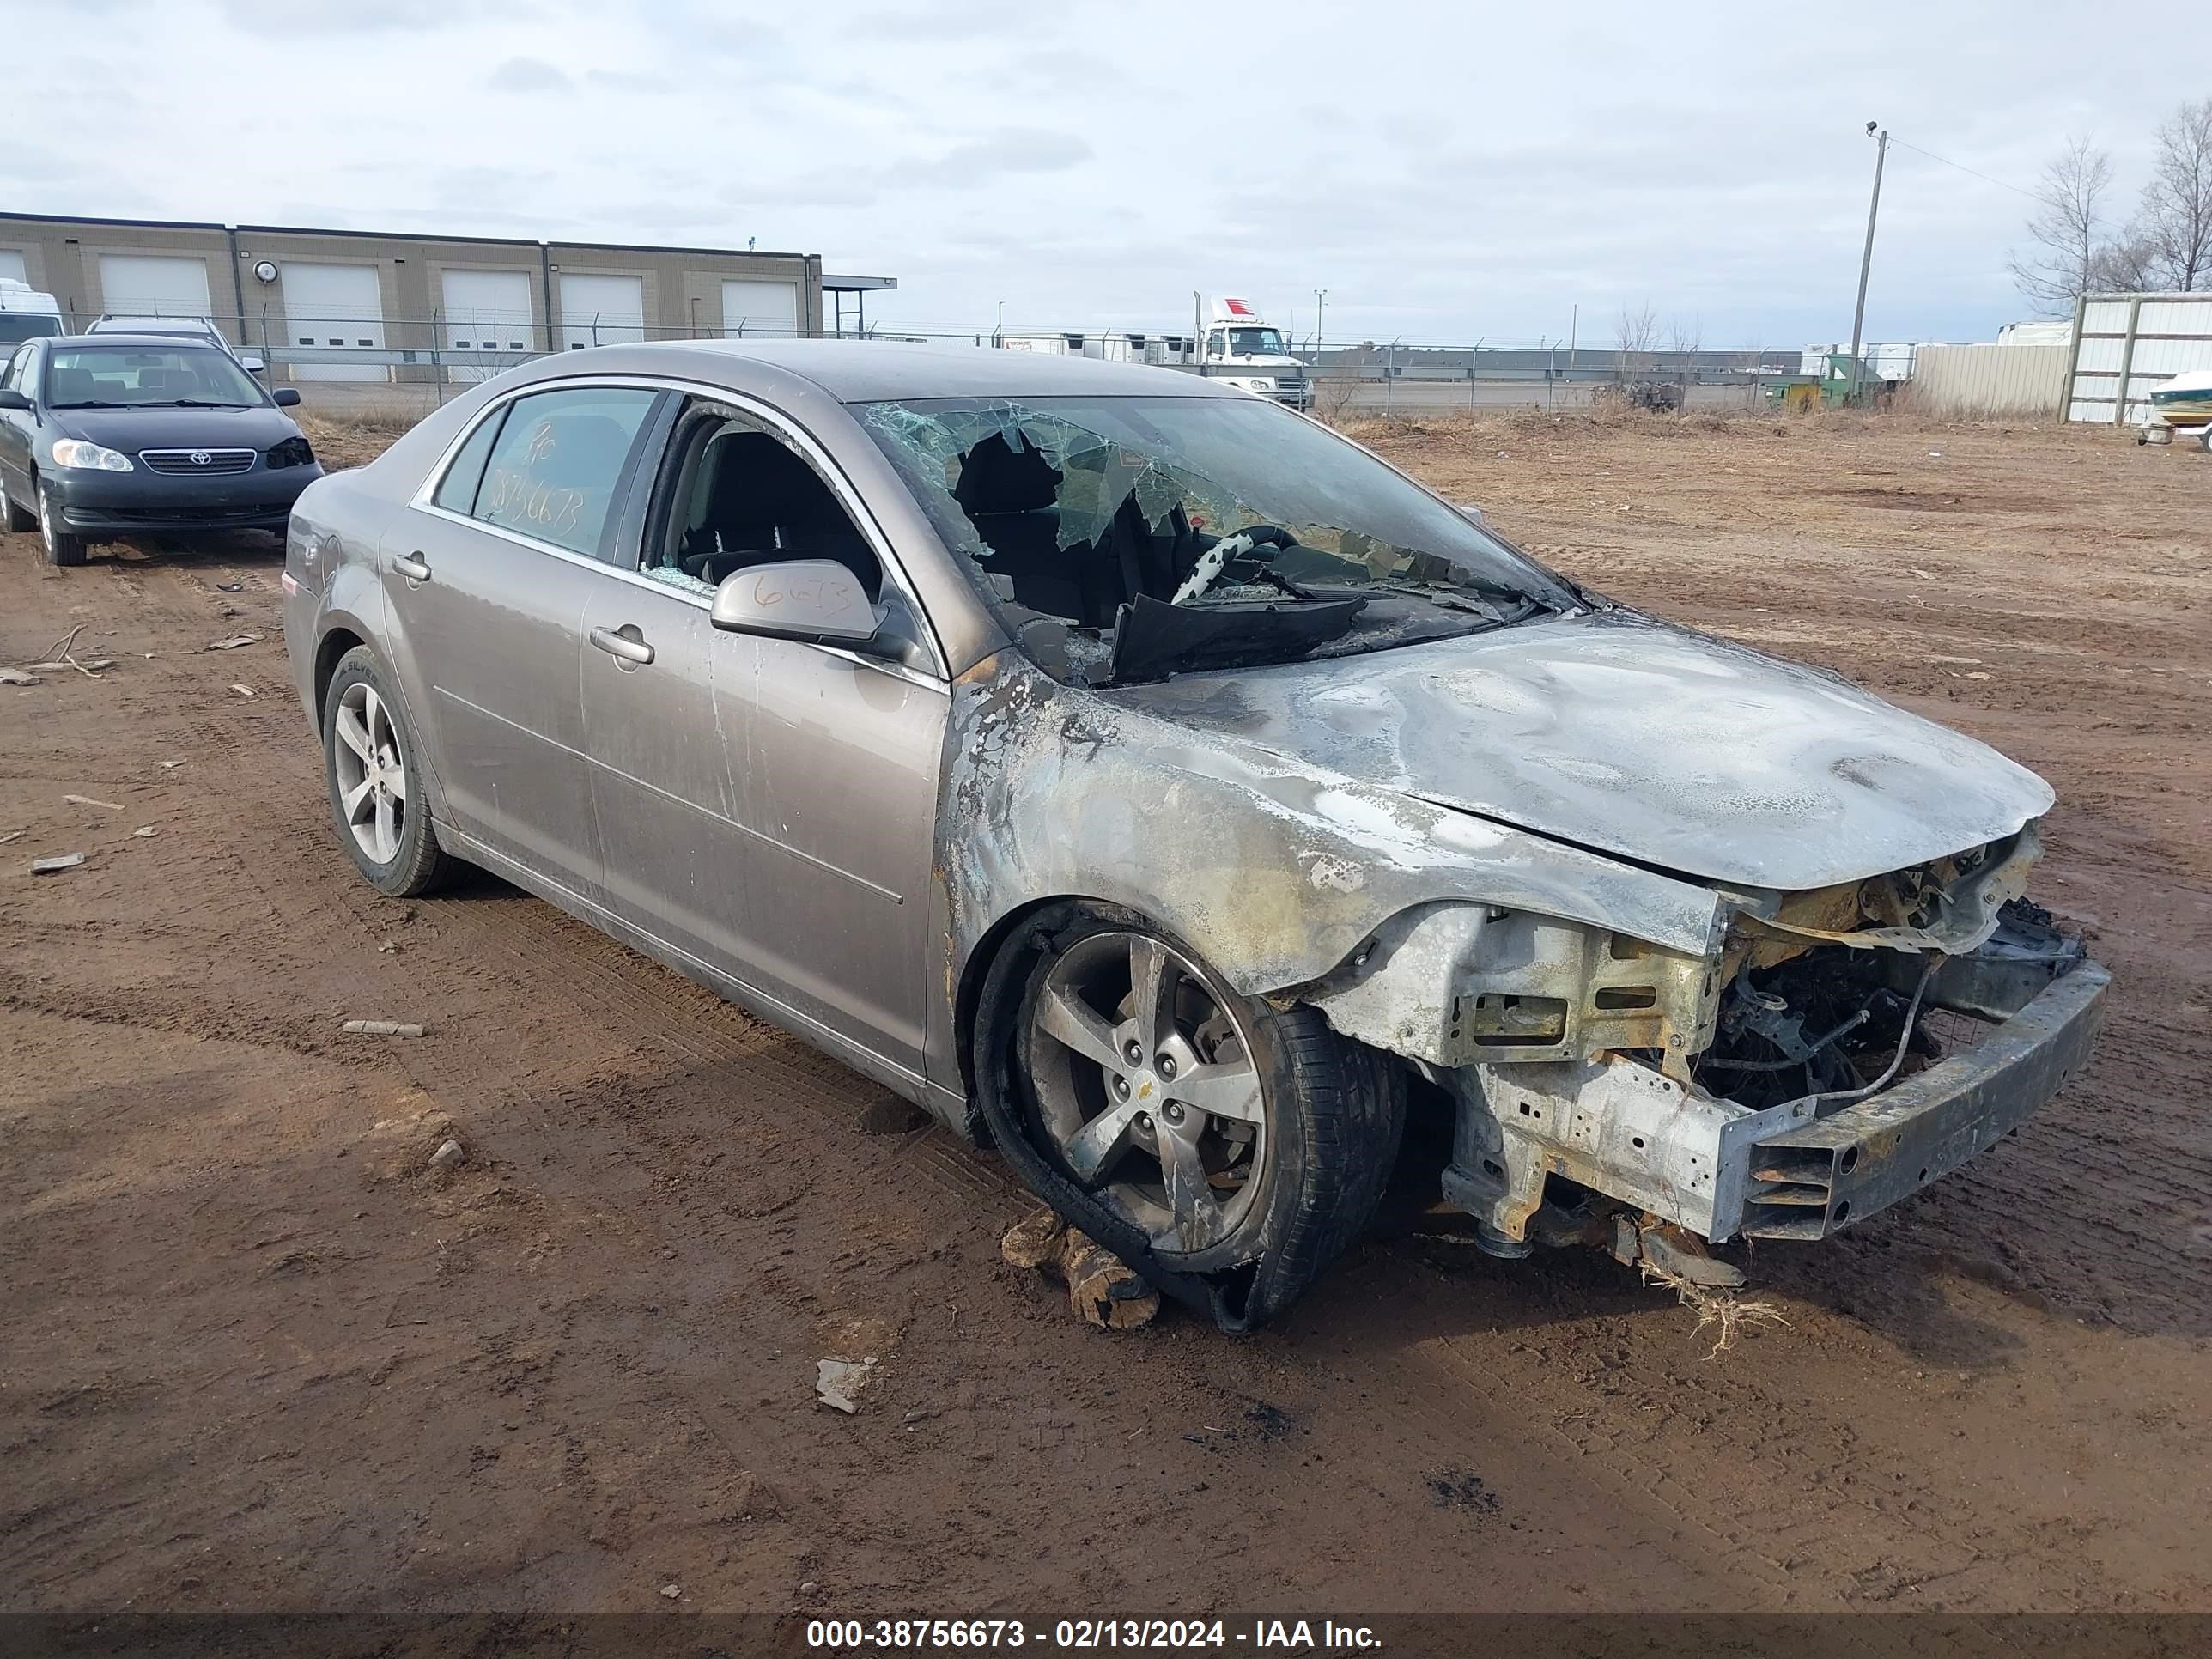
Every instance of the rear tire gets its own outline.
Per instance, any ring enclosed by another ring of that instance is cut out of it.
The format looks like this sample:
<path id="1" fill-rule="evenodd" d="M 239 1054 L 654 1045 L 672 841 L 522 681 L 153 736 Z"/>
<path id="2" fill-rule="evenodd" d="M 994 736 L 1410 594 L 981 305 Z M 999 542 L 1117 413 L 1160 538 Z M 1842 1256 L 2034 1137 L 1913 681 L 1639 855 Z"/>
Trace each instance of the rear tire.
<path id="1" fill-rule="evenodd" d="M 38 520 L 35 512 L 17 503 L 7 489 L 4 477 L 0 477 L 0 527 L 10 532 L 22 532 L 38 528 Z"/>
<path id="2" fill-rule="evenodd" d="M 441 850 L 427 810 L 416 741 L 372 651 L 359 646 L 343 657 L 324 694 L 324 735 L 327 793 L 339 838 L 368 881 L 387 896 L 408 897 L 429 892 L 448 876 L 452 862 Z"/>
<path id="3" fill-rule="evenodd" d="M 88 544 L 83 538 L 68 532 L 62 528 L 58 513 L 42 480 L 37 486 L 38 520 L 47 562 L 55 567 L 79 567 L 86 562 Z"/>
<path id="4" fill-rule="evenodd" d="M 988 970 L 977 1007 L 976 1103 L 995 1142 L 1029 1186 L 1056 1212 L 1175 1295 L 1206 1303 L 1224 1330 L 1252 1330 L 1290 1304 L 1346 1250 L 1373 1217 L 1396 1157 L 1404 1115 L 1404 1075 L 1389 1059 L 1336 1034 L 1311 1006 L 1282 1009 L 1234 992 L 1189 946 L 1132 912 L 1097 903 L 1067 902 L 1043 910 L 1016 930 Z M 1166 984 L 1148 1016 L 1142 988 L 1146 980 Z"/>

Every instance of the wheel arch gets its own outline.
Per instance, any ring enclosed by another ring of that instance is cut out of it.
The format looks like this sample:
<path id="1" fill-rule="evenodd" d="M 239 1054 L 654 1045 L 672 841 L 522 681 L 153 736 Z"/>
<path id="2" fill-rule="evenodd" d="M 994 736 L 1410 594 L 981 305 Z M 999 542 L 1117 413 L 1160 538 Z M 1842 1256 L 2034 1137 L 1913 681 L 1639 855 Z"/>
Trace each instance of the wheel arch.
<path id="1" fill-rule="evenodd" d="M 313 715 L 319 732 L 324 723 L 328 688 L 340 663 L 351 650 L 368 646 L 368 641 L 346 624 L 340 623 L 329 628 L 317 645 L 313 672 Z"/>
<path id="2" fill-rule="evenodd" d="M 333 611 L 324 620 L 324 630 L 317 642 L 306 690 L 312 701 L 307 705 L 319 741 L 323 738 L 329 688 L 345 657 L 356 648 L 366 649 L 386 682 L 385 695 L 401 714 L 415 742 L 415 765 L 424 791 L 424 805 L 434 825 L 445 820 L 445 799 L 441 773 L 432 745 L 386 647 L 375 637 L 374 630 L 351 611 Z"/>

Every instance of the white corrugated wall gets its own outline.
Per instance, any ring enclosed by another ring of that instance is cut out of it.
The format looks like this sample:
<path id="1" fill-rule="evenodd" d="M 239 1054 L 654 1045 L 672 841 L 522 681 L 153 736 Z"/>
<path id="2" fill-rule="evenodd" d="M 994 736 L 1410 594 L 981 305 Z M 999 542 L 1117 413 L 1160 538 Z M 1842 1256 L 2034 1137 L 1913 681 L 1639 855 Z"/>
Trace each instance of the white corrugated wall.
<path id="1" fill-rule="evenodd" d="M 1915 407 L 1930 413 L 1948 416 L 2055 416 L 2067 379 L 2068 346 L 2062 341 L 2045 343 L 1929 344 L 1918 349 L 1911 395 Z"/>
<path id="2" fill-rule="evenodd" d="M 2145 418 L 2150 392 L 2175 374 L 2193 370 L 2212 370 L 2212 292 L 2089 296 L 2081 306 L 2079 337 L 2068 398 L 2069 420 L 2130 425 Z"/>

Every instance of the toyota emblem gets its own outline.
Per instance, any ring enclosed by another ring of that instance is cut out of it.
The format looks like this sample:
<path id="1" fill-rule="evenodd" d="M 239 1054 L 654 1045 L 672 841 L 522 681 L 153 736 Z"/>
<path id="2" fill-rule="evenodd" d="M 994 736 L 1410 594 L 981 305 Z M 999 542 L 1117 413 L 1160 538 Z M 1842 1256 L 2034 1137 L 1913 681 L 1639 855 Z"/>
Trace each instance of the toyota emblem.
<path id="1" fill-rule="evenodd" d="M 205 466 L 210 464 L 211 457 L 209 453 L 204 450 L 195 450 L 189 454 L 189 461 L 196 466 Z"/>

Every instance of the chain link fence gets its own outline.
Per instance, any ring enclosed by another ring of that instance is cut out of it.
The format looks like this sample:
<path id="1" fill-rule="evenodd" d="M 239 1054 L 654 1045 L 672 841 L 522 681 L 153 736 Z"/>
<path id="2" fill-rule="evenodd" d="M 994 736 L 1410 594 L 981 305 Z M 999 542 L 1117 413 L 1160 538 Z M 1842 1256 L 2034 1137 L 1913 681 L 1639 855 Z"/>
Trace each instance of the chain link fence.
<path id="1" fill-rule="evenodd" d="M 1309 341 L 1289 348 L 1311 391 L 1311 410 L 1323 417 L 1507 409 L 1580 410 L 1613 395 L 1683 409 L 1761 408 L 1769 386 L 1801 374 L 1799 352 L 1705 349 L 1632 351 L 1555 342 L 1530 345 L 1441 345 Z M 538 357 L 595 345 L 666 339 L 787 339 L 802 336 L 786 321 L 714 328 L 645 325 L 634 316 L 541 317 L 459 312 L 416 318 L 294 316 L 274 306 L 248 313 L 159 319 L 167 327 L 206 323 L 270 383 L 298 386 L 307 404 L 331 415 L 358 411 L 420 416 L 467 386 Z M 1169 366 L 1188 368 L 1183 338 L 1105 331 L 915 330 L 877 325 L 823 332 L 850 340 L 933 342 L 1135 362 L 1161 362 L 1160 342 L 1171 342 Z M 102 318 L 66 312 L 57 319 L 64 333 L 84 333 Z"/>

